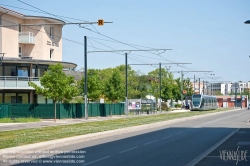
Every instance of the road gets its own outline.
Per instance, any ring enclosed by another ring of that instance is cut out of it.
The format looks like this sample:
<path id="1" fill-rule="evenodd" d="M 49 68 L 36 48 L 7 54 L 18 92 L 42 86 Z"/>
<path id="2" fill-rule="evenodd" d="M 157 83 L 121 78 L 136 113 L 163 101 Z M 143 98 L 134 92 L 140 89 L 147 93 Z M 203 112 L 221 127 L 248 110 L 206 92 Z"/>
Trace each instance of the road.
<path id="1" fill-rule="evenodd" d="M 74 144 L 55 149 L 45 152 L 37 154 L 35 155 L 54 155 L 48 158 L 42 158 L 38 160 L 33 160 L 34 164 L 13 164 L 19 166 L 28 165 L 55 165 L 78 165 L 101 166 L 151 166 L 155 165 L 160 166 L 178 166 L 193 165 L 195 160 L 201 156 L 201 155 L 233 132 L 240 128 L 249 128 L 250 124 L 246 122 L 250 119 L 250 110 L 239 110 L 237 111 L 233 111 L 210 115 L 205 117 L 197 117 L 190 120 L 174 123 L 164 126 L 125 134 L 117 136 L 112 136 L 104 138 L 81 143 Z M 70 163 L 64 164 L 62 163 L 66 161 Z M 62 152 L 67 152 L 72 151 L 68 153 L 59 153 Z M 53 152 L 55 150 L 58 152 Z M 52 164 L 47 163 L 52 162 Z"/>

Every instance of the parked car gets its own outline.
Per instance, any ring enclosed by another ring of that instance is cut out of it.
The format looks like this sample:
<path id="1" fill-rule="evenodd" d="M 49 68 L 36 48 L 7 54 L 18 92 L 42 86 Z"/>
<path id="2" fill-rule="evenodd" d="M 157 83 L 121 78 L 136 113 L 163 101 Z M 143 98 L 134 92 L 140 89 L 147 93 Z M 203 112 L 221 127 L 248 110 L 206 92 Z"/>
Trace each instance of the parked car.
<path id="1" fill-rule="evenodd" d="M 248 106 L 248 109 L 250 109 L 250 103 Z"/>

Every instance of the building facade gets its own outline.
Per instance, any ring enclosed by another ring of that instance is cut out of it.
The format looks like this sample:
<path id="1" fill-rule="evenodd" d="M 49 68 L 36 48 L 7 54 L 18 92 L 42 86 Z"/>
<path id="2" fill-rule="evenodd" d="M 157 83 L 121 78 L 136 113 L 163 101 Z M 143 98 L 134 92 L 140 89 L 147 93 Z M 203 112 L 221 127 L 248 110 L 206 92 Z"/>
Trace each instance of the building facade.
<path id="1" fill-rule="evenodd" d="M 45 103 L 52 102 L 52 100 L 46 100 L 43 96 L 36 94 L 34 89 L 28 86 L 28 81 L 32 81 L 39 85 L 40 85 L 39 77 L 42 77 L 48 66 L 56 64 L 60 62 L 64 68 L 71 69 L 76 68 L 76 64 L 68 62 L 62 62 L 62 28 L 65 22 L 54 18 L 35 16 L 27 16 L 5 8 L 0 6 L 0 103 Z"/>

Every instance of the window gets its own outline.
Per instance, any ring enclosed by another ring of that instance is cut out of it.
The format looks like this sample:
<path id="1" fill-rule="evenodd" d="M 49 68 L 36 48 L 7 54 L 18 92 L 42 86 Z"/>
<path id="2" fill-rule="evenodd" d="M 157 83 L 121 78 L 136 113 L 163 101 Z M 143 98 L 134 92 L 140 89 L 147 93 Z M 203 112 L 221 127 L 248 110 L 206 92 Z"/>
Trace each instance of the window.
<path id="1" fill-rule="evenodd" d="M 18 76 L 27 77 L 28 77 L 28 67 L 18 67 Z"/>
<path id="2" fill-rule="evenodd" d="M 22 31 L 22 27 L 19 23 L 19 33 L 23 32 Z"/>
<path id="3" fill-rule="evenodd" d="M 0 67 L 0 76 L 3 76 L 2 70 L 3 72 L 3 67 L 1 65 Z"/>
<path id="4" fill-rule="evenodd" d="M 4 76 L 17 76 L 16 66 L 5 66 L 5 69 Z"/>
<path id="5" fill-rule="evenodd" d="M 38 77 L 42 77 L 44 74 L 46 70 L 45 68 L 38 68 Z"/>
<path id="6" fill-rule="evenodd" d="M 53 53 L 54 49 L 50 49 L 50 60 L 54 59 L 53 58 Z"/>
<path id="7" fill-rule="evenodd" d="M 5 93 L 5 103 L 16 103 L 16 93 Z"/>
<path id="8" fill-rule="evenodd" d="M 31 77 L 36 77 L 36 74 L 35 76 L 36 72 L 36 69 L 34 68 L 32 68 L 32 72 Z"/>
<path id="9" fill-rule="evenodd" d="M 0 103 L 3 103 L 3 93 L 0 93 Z"/>
<path id="10" fill-rule="evenodd" d="M 29 98 L 27 93 L 18 93 L 17 102 L 18 103 L 28 104 L 29 102 Z"/>
<path id="11" fill-rule="evenodd" d="M 21 59 L 22 55 L 22 47 L 19 47 L 19 56 Z"/>
<path id="12" fill-rule="evenodd" d="M 54 27 L 50 27 L 50 38 L 53 39 L 54 39 Z"/>
<path id="13" fill-rule="evenodd" d="M 46 101 L 44 97 L 45 96 L 43 96 L 39 94 L 37 96 L 37 102 L 38 104 L 45 103 L 46 103 Z"/>

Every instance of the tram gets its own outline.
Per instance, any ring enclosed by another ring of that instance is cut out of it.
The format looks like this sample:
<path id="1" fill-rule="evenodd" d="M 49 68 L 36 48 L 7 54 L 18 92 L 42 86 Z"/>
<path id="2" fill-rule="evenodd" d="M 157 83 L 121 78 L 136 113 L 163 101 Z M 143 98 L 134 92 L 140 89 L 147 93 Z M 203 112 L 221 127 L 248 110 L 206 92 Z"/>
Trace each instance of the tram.
<path id="1" fill-rule="evenodd" d="M 214 96 L 205 95 L 197 94 L 193 94 L 192 97 L 192 104 L 191 111 L 199 110 L 203 111 L 201 110 L 213 110 L 218 108 L 218 102 L 216 97 Z"/>

